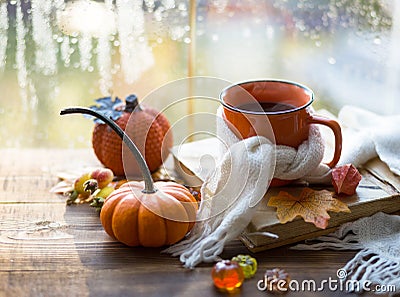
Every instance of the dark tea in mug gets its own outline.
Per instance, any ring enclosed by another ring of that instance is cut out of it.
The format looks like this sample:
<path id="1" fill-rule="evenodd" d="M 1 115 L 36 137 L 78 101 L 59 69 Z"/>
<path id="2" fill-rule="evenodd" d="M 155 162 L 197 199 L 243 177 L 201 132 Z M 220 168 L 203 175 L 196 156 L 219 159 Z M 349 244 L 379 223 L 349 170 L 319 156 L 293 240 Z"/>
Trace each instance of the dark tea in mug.
<path id="1" fill-rule="evenodd" d="M 248 103 L 240 105 L 237 108 L 244 111 L 256 112 L 261 111 L 267 113 L 272 113 L 288 111 L 296 108 L 296 106 L 289 104 L 285 103 L 273 102 L 259 102 L 257 103 Z"/>

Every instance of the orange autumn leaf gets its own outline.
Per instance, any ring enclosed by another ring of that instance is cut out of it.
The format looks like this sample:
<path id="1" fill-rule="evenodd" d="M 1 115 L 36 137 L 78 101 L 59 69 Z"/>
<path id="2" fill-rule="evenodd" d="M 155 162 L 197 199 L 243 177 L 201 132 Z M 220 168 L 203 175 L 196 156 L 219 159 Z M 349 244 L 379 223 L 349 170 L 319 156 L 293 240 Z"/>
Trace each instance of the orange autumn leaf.
<path id="1" fill-rule="evenodd" d="M 298 216 L 301 216 L 305 222 L 313 223 L 317 228 L 325 229 L 328 225 L 330 217 L 327 211 L 342 212 L 350 212 L 350 210 L 346 204 L 335 198 L 333 198 L 333 193 L 326 190 L 316 191 L 306 187 L 297 198 L 284 191 L 279 192 L 278 196 L 271 197 L 268 202 L 268 206 L 272 206 L 277 208 L 277 216 L 280 222 L 283 224 L 293 220 Z"/>

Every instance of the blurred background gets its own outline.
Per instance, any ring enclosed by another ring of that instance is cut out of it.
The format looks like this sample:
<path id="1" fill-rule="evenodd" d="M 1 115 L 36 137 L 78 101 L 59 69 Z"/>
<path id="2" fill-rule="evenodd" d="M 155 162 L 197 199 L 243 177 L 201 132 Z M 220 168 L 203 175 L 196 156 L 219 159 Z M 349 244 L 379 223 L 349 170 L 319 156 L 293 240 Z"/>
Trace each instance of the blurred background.
<path id="1" fill-rule="evenodd" d="M 158 0 L 106 0 L 102 1 L 84 0 L 0 0 L 0 148 L 48 147 L 73 148 L 90 147 L 93 122 L 80 116 L 68 120 L 59 116 L 59 109 L 74 105 L 91 106 L 96 98 L 107 96 L 124 97 L 132 92 L 142 98 L 166 83 L 189 76 L 210 76 L 233 82 L 258 78 L 278 78 L 297 81 L 312 88 L 316 95 L 316 108 L 327 108 L 335 114 L 345 104 L 357 105 L 382 114 L 391 114 L 397 111 L 400 71 L 400 2 L 393 0 Z"/>

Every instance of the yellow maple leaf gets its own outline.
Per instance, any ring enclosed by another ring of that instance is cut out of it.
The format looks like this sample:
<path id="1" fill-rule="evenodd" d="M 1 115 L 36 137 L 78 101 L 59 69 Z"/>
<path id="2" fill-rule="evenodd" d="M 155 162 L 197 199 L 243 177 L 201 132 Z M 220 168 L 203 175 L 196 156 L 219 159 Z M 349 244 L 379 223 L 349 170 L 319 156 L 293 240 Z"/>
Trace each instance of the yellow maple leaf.
<path id="1" fill-rule="evenodd" d="M 302 217 L 304 221 L 313 223 L 317 228 L 325 229 L 328 225 L 330 217 L 327 211 L 342 212 L 351 212 L 347 205 L 339 200 L 333 197 L 333 193 L 326 190 L 317 191 L 309 188 L 304 188 L 299 196 L 295 197 L 284 191 L 280 191 L 278 195 L 270 198 L 268 202 L 268 206 L 272 206 L 277 208 L 277 216 L 280 222 L 283 224 L 291 221 L 298 216 Z"/>

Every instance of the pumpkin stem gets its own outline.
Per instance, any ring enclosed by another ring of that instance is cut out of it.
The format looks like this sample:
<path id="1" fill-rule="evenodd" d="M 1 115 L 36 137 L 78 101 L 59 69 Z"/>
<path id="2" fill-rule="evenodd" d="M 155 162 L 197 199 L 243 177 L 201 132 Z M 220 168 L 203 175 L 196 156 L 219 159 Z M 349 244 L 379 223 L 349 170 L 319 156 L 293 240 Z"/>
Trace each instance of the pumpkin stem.
<path id="1" fill-rule="evenodd" d="M 127 96 L 125 100 L 126 103 L 124 111 L 127 112 L 131 113 L 134 111 L 140 111 L 142 110 L 139 104 L 139 102 L 137 96 L 133 94 L 132 94 L 128 96 Z"/>
<path id="2" fill-rule="evenodd" d="M 119 137 L 123 140 L 130 150 L 134 156 L 141 170 L 145 185 L 144 193 L 152 193 L 156 192 L 149 168 L 146 163 L 144 158 L 134 143 L 130 138 L 114 121 L 107 117 L 89 108 L 79 107 L 74 107 L 70 108 L 67 108 L 60 111 L 60 115 L 80 113 L 78 114 L 86 114 L 91 115 L 102 120 L 116 132 Z"/>

